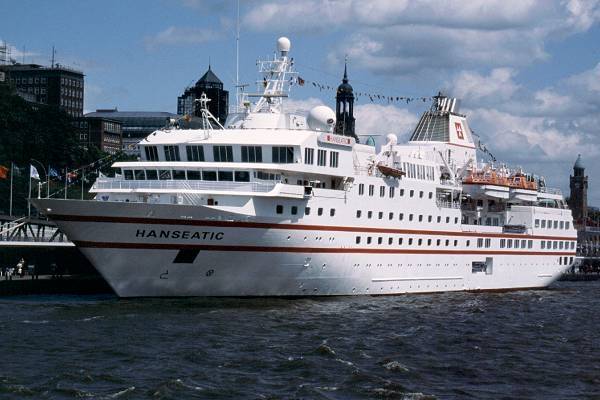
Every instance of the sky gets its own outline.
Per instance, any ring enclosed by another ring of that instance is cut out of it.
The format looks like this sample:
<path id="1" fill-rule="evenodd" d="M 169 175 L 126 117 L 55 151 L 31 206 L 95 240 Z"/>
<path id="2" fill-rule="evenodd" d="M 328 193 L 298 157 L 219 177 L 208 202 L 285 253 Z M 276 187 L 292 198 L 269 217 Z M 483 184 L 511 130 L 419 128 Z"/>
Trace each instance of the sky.
<path id="1" fill-rule="evenodd" d="M 545 177 L 548 186 L 559 187 L 569 196 L 569 179 L 577 154 L 581 154 L 590 180 L 589 205 L 600 206 L 600 0 L 378 0 L 240 0 L 240 82 L 254 85 L 258 78 L 255 60 L 272 56 L 278 36 L 288 36 L 297 72 L 310 84 L 292 89 L 292 106 L 307 109 L 319 103 L 334 107 L 335 90 L 315 88 L 311 82 L 334 88 L 340 83 L 346 57 L 350 82 L 360 96 L 354 106 L 358 134 L 397 135 L 400 142 L 407 141 L 421 113 L 431 105 L 427 102 L 371 101 L 364 93 L 386 97 L 429 97 L 440 91 L 461 99 L 461 112 L 468 116 L 470 126 L 497 159 Z M 209 63 L 231 93 L 235 92 L 236 72 L 235 48 L 237 1 L 229 0 L 66 1 L 0 0 L 0 15 L 11 16 L 0 23 L 0 39 L 10 44 L 13 59 L 49 65 L 54 45 L 57 62 L 83 70 L 85 74 L 85 111 L 115 107 L 121 110 L 176 111 L 177 96 L 204 74 Z"/>

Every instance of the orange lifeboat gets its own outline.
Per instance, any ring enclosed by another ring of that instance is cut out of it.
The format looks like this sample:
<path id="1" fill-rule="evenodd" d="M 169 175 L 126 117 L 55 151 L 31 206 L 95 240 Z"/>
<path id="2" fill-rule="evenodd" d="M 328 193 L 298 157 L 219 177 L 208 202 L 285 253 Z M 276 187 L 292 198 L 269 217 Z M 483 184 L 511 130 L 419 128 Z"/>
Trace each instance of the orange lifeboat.
<path id="1" fill-rule="evenodd" d="M 377 168 L 382 174 L 386 176 L 400 179 L 404 176 L 406 175 L 405 172 L 400 169 L 387 166 L 381 163 L 379 163 L 378 165 L 377 163 Z"/>

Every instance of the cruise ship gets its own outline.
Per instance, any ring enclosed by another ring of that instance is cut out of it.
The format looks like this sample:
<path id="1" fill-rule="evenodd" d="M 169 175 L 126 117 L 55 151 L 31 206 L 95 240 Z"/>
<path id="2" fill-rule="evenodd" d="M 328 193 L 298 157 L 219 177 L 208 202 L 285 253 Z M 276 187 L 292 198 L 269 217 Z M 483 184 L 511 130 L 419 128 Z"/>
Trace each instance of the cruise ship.
<path id="1" fill-rule="evenodd" d="M 303 113 L 286 108 L 286 99 L 297 76 L 290 55 L 290 40 L 280 37 L 274 57 L 258 63 L 261 76 L 258 94 L 246 93 L 223 126 L 207 111 L 207 98 L 202 98 L 203 129 L 167 129 L 156 131 L 140 142 L 140 161 L 114 163 L 114 176 L 100 176 L 93 185 L 94 200 L 30 199 L 35 206 L 62 229 L 121 297 L 156 296 L 289 296 L 382 295 L 450 291 L 487 291 L 546 287 L 574 262 L 577 237 L 570 210 L 559 190 L 548 188 L 543 180 L 524 171 L 478 157 L 478 148 L 465 115 L 459 114 L 456 99 L 437 95 L 430 108 L 424 111 L 407 144 L 399 144 L 395 135 L 389 134 L 380 148 L 358 142 L 357 137 L 335 133 L 335 112 L 324 105 Z"/>

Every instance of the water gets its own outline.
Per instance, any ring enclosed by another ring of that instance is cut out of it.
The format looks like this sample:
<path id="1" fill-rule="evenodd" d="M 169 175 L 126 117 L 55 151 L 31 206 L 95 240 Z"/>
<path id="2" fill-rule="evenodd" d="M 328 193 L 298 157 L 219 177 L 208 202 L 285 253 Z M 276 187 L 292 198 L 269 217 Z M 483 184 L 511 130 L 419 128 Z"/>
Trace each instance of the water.
<path id="1" fill-rule="evenodd" d="M 558 282 L 551 290 L 480 294 L 464 293 L 386 297 L 355 297 L 304 299 L 150 299 L 119 300 L 114 297 L 41 296 L 0 299 L 0 398 L 199 399 L 391 399 L 538 398 L 543 399 L 600 398 L 600 314 L 596 308 L 600 293 L 600 282 Z"/>

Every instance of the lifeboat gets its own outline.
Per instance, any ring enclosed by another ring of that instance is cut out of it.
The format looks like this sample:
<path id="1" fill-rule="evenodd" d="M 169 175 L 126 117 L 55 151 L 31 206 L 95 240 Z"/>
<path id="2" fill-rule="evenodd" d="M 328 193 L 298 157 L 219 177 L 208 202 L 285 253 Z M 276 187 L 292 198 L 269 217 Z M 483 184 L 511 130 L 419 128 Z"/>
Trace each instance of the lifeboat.
<path id="1" fill-rule="evenodd" d="M 405 177 L 406 173 L 400 169 L 387 166 L 381 163 L 380 163 L 378 164 L 377 165 L 377 169 L 384 175 L 388 177 L 391 177 L 401 179 L 404 175 Z"/>

